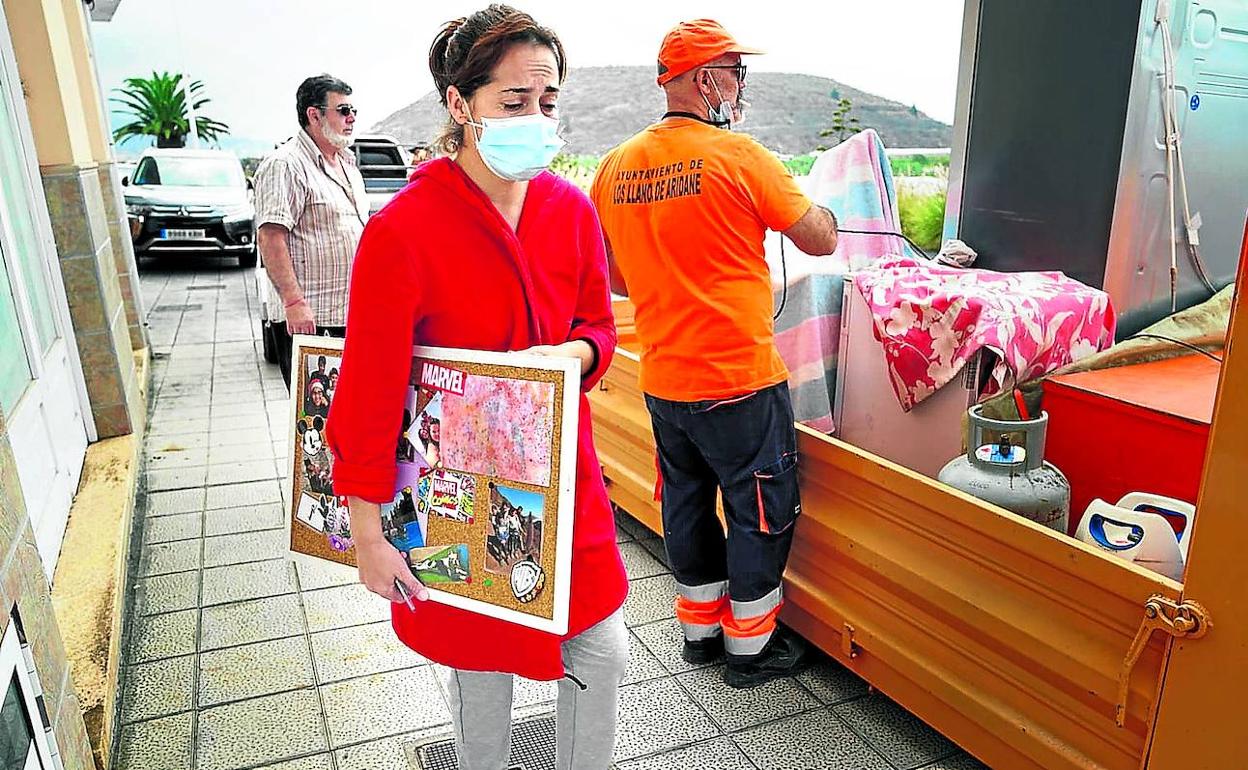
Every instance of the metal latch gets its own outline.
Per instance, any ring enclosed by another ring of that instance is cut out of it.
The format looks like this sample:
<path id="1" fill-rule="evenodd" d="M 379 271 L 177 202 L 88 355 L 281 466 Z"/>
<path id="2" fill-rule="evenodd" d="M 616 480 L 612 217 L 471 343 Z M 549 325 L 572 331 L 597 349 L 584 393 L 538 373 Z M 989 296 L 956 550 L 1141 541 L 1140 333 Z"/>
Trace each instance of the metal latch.
<path id="1" fill-rule="evenodd" d="M 1125 722 L 1130 676 L 1154 631 L 1161 630 L 1176 638 L 1197 639 L 1205 635 L 1212 624 L 1207 610 L 1197 603 L 1190 601 L 1177 602 L 1160 595 L 1154 595 L 1147 600 L 1144 607 L 1144 618 L 1133 640 L 1120 672 L 1118 696 L 1115 713 L 1115 720 L 1118 727 L 1123 727 Z"/>

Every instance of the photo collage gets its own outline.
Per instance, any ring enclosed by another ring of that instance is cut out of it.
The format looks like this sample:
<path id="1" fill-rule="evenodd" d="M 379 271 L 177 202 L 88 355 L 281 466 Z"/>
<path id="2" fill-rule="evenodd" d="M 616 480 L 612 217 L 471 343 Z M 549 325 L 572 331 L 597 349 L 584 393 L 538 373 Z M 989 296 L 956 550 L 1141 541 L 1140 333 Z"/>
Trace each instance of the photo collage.
<path id="1" fill-rule="evenodd" d="M 568 501 L 560 497 L 559 427 L 565 401 L 559 371 L 416 358 L 396 438 L 395 457 L 397 472 L 394 498 L 380 507 L 382 534 L 404 557 L 415 576 L 431 588 L 550 622 L 556 615 L 551 590 L 557 566 L 558 512 Z M 341 351 L 319 345 L 299 348 L 299 383 L 294 407 L 293 498 L 291 517 L 291 549 L 353 566 L 350 514 L 345 499 L 334 494 L 332 458 L 323 437 L 341 366 Z"/>
<path id="2" fill-rule="evenodd" d="M 320 351 L 304 349 L 297 372 L 298 389 L 295 407 L 294 488 L 293 502 L 295 519 L 324 539 L 324 543 L 335 553 L 345 554 L 352 546 L 349 511 L 345 497 L 336 496 L 333 488 L 331 455 L 324 441 L 325 427 L 332 399 L 337 386 L 341 364 L 341 351 Z"/>
<path id="3" fill-rule="evenodd" d="M 544 526 L 548 505 L 546 489 L 552 481 L 555 384 L 472 374 L 446 362 L 420 361 L 407 397 L 396 452 L 400 478 L 394 501 L 382 508 L 383 530 L 392 544 L 403 553 L 416 576 L 442 588 L 450 584 L 474 585 L 492 595 L 510 590 L 509 600 L 524 605 L 536 599 L 544 586 Z"/>

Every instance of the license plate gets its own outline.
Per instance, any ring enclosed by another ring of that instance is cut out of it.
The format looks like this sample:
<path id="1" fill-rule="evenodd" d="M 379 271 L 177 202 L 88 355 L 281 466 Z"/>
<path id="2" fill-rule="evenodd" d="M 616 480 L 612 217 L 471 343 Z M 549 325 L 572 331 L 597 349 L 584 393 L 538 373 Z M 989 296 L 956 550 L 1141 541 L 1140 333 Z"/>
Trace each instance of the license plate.
<path id="1" fill-rule="evenodd" d="M 178 240 L 201 239 L 205 237 L 205 229 L 161 229 L 161 238 L 168 240 Z"/>

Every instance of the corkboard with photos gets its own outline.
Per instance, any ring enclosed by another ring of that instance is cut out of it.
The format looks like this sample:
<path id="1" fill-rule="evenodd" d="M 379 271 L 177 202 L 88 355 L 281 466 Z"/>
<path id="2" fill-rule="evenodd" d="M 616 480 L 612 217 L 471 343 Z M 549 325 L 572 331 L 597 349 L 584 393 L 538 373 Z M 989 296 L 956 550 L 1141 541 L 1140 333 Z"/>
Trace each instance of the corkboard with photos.
<path id="1" fill-rule="evenodd" d="M 424 347 L 414 347 L 409 385 L 401 414 L 396 414 L 395 455 L 397 474 L 394 499 L 381 506 L 381 526 L 388 540 L 403 554 L 414 575 L 429 588 L 433 600 L 557 634 L 567 633 L 580 371 L 574 359 Z M 354 570 L 355 559 L 347 501 L 333 489 L 333 459 L 323 440 L 342 360 L 342 340 L 296 336 L 294 345 L 290 439 L 291 475 L 287 520 L 292 558 L 316 558 Z"/>

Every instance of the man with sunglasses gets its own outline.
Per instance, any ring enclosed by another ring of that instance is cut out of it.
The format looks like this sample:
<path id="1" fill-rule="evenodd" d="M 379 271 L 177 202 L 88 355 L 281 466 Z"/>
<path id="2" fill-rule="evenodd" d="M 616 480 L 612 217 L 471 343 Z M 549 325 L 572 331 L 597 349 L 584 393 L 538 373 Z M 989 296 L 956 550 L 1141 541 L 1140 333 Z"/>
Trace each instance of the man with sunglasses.
<path id="1" fill-rule="evenodd" d="M 363 181 L 349 147 L 358 110 L 350 103 L 351 87 L 339 79 L 324 74 L 306 78 L 295 93 L 300 130 L 261 163 L 254 179 L 258 230 L 258 244 L 266 272 L 285 308 L 285 322 L 278 334 L 278 363 L 288 388 L 291 381 L 291 336 L 297 333 L 344 337 L 351 264 L 370 208 Z"/>
<path id="2" fill-rule="evenodd" d="M 702 19 L 679 24 L 666 35 L 658 55 L 658 83 L 666 93 L 668 111 L 663 118 L 610 152 L 599 167 L 591 193 L 603 224 L 612 270 L 612 289 L 632 298 L 641 353 L 641 379 L 658 451 L 666 551 L 677 582 L 676 614 L 684 633 L 683 657 L 690 663 L 708 663 L 726 653 L 725 682 L 732 687 L 752 687 L 799 670 L 808 660 L 804 643 L 775 622 L 782 602 L 781 581 L 800 508 L 795 435 L 787 371 L 773 341 L 773 296 L 762 244 L 767 229 L 782 231 L 802 251 L 820 256 L 834 252 L 837 240 L 836 220 L 828 210 L 812 204 L 777 158 L 753 139 L 727 130 L 742 117 L 746 70 L 741 57 L 761 52 L 738 44 L 716 21 Z M 722 492 L 727 536 L 716 517 L 716 490 Z"/>

